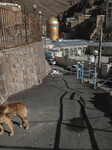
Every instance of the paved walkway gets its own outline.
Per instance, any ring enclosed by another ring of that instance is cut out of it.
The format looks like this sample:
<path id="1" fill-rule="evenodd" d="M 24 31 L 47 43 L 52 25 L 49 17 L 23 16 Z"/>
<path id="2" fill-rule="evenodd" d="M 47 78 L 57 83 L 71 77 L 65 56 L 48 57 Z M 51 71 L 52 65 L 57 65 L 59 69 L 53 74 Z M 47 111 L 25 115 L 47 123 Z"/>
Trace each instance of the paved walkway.
<path id="1" fill-rule="evenodd" d="M 87 85 L 83 84 L 76 80 L 74 76 L 66 75 L 62 76 L 50 76 L 46 77 L 41 85 L 25 91 L 15 95 L 9 98 L 8 103 L 16 101 L 20 101 L 26 104 L 28 111 L 28 118 L 30 126 L 30 130 L 26 130 L 23 128 L 19 128 L 17 123 L 20 123 L 20 119 L 17 117 L 12 118 L 14 125 L 14 129 L 15 135 L 12 137 L 8 136 L 9 130 L 7 126 L 4 126 L 5 132 L 3 135 L 0 135 L 0 149 L 5 150 L 36 150 L 56 150 L 60 149 L 60 150 L 91 149 L 97 150 L 98 149 L 112 149 L 112 125 L 109 113 L 108 94 L 103 92 L 99 90 L 95 90 Z"/>

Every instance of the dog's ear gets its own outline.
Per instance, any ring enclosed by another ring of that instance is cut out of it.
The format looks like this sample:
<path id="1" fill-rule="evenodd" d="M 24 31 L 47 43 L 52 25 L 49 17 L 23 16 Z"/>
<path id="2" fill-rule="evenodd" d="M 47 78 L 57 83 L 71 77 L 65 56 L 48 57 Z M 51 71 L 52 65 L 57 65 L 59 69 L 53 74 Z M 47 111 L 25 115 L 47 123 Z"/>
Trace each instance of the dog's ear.
<path id="1" fill-rule="evenodd" d="M 0 111 L 5 111 L 7 107 L 8 108 L 9 107 L 5 105 L 1 105 L 0 107 Z"/>
<path id="2" fill-rule="evenodd" d="M 8 108 L 9 107 L 5 105 L 4 108 L 3 113 L 6 114 L 9 112 Z"/>

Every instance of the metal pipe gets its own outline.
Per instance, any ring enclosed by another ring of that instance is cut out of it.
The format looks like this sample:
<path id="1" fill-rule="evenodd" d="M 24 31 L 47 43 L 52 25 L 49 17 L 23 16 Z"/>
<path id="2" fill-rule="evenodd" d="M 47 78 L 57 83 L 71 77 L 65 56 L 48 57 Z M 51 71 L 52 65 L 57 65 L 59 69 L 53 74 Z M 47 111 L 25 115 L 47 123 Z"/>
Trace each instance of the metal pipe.
<path id="1" fill-rule="evenodd" d="M 79 79 L 79 65 L 77 60 L 77 79 Z"/>
<path id="2" fill-rule="evenodd" d="M 82 72 L 81 67 L 82 69 L 82 63 L 80 69 L 79 67 L 80 75 L 80 80 L 81 78 Z"/>
<path id="3" fill-rule="evenodd" d="M 84 82 L 83 79 L 83 73 L 84 69 L 83 71 L 84 67 L 84 61 L 82 59 L 82 84 Z"/>
<path id="4" fill-rule="evenodd" d="M 72 74 L 72 63 L 71 65 L 71 76 Z"/>
<path id="5" fill-rule="evenodd" d="M 90 75 L 91 71 L 90 66 L 90 62 L 89 65 L 89 78 L 90 80 Z"/>
<path id="6" fill-rule="evenodd" d="M 94 88 L 96 88 L 96 57 L 95 55 L 95 59 L 94 68 Z"/>

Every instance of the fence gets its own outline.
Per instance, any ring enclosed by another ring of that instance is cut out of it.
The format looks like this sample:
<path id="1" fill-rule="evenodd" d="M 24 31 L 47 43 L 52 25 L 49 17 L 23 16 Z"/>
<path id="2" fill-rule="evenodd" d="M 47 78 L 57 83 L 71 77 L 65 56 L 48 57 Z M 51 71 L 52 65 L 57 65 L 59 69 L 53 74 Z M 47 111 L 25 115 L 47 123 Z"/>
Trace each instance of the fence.
<path id="1" fill-rule="evenodd" d="M 41 41 L 41 24 L 40 20 L 37 20 L 37 19 L 30 16 L 24 15 L 20 10 L 16 11 L 12 10 L 7 7 L 0 7 L 0 50 L 12 47 L 14 47 L 31 43 L 34 43 L 38 41 Z"/>
<path id="2" fill-rule="evenodd" d="M 84 68 L 84 61 L 82 61 L 81 65 L 80 62 L 77 62 L 77 79 L 79 79 L 79 77 L 82 81 L 83 84 L 84 82 L 84 77 L 85 77 L 89 79 L 93 77 L 95 78 L 93 79 L 92 79 L 94 83 L 94 88 L 96 88 L 96 74 L 97 76 L 96 69 L 96 57 L 95 60 L 94 70 L 91 70 L 90 68 L 90 64 L 89 67 L 86 71 Z"/>

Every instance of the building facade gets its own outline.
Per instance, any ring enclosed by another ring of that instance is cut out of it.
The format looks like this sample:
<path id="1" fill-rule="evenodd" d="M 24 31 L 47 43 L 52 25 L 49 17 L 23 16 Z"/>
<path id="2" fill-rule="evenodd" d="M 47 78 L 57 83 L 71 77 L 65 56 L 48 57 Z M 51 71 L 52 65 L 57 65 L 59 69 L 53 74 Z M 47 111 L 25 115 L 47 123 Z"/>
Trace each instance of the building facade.
<path id="1" fill-rule="evenodd" d="M 107 0 L 106 13 L 106 28 L 112 28 L 112 0 Z"/>

